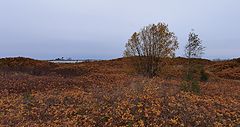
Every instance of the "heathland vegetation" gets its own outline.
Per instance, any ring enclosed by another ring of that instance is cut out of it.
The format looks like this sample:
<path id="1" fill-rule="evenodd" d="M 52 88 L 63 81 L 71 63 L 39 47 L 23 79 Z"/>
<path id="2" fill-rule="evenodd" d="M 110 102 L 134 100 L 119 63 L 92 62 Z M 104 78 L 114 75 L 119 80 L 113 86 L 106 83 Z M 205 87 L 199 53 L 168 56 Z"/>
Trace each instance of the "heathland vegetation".
<path id="1" fill-rule="evenodd" d="M 236 59 L 220 61 L 213 61 L 200 58 L 204 51 L 204 47 L 200 38 L 194 31 L 190 32 L 188 38 L 185 48 L 185 57 L 175 57 L 175 51 L 179 48 L 177 38 L 174 33 L 170 31 L 165 23 L 159 23 L 150 25 L 133 34 L 127 43 L 123 58 L 111 60 L 94 61 L 78 63 L 53 63 L 20 57 L 16 58 L 4 58 L 0 59 L 0 126 L 128 126 L 126 127 L 137 126 L 236 126 L 240 125 L 240 58 Z"/>

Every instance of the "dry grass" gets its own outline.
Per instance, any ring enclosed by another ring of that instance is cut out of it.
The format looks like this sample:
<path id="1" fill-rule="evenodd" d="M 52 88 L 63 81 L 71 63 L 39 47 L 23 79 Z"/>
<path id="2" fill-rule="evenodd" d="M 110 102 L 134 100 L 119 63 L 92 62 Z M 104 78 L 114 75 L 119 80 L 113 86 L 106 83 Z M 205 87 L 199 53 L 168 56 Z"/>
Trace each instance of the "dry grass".
<path id="1" fill-rule="evenodd" d="M 240 124 L 240 92 L 239 69 L 239 64 L 232 64 L 236 61 L 220 62 L 213 62 L 205 60 L 197 60 L 196 63 L 204 64 L 210 76 L 209 82 L 200 84 L 201 92 L 199 95 L 180 91 L 181 76 L 183 72 L 185 61 L 180 58 L 172 61 L 159 77 L 150 79 L 134 74 L 131 68 L 129 59 L 120 59 L 108 61 L 103 61 L 73 64 L 52 64 L 45 62 L 21 58 L 16 59 L 0 59 L 0 66 L 1 70 L 0 75 L 0 126 L 130 126 L 226 126 L 236 126 Z M 33 74 L 34 70 L 40 70 L 40 74 Z M 20 66 L 24 68 L 28 68 L 28 70 L 18 70 Z M 7 67 L 16 66 L 13 70 Z M 226 74 L 221 76 L 220 72 Z M 234 77 L 229 78 L 228 74 Z"/>

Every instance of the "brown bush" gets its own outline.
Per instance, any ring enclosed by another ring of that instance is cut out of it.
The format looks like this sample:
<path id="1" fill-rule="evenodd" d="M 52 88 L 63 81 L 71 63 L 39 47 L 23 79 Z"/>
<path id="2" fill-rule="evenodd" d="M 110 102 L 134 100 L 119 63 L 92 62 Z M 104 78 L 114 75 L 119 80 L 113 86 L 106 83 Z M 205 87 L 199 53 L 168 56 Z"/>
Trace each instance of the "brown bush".
<path id="1" fill-rule="evenodd" d="M 160 69 L 163 66 L 161 58 L 175 57 L 175 51 L 178 47 L 177 37 L 175 36 L 173 32 L 170 32 L 167 25 L 163 23 L 158 23 L 157 25 L 153 24 L 145 27 L 139 32 L 135 32 L 128 41 L 128 42 L 125 47 L 127 48 L 124 52 L 124 56 L 129 57 L 134 57 L 134 61 L 132 61 L 133 65 L 138 73 L 142 74 L 146 76 L 152 77 L 157 75 Z"/>

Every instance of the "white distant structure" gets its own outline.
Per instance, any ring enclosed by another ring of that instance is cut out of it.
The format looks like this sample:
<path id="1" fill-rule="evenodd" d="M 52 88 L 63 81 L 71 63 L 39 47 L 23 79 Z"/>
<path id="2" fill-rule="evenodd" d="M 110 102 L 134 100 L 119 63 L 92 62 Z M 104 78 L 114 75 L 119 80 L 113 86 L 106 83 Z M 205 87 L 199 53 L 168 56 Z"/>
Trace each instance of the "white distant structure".
<path id="1" fill-rule="evenodd" d="M 51 60 L 48 62 L 57 63 L 80 63 L 85 61 L 79 60 L 70 60 L 72 61 L 64 60 Z"/>
<path id="2" fill-rule="evenodd" d="M 66 58 L 62 57 L 60 58 L 59 58 L 52 60 L 48 60 L 48 62 L 57 63 L 76 63 L 87 62 L 91 62 L 96 61 L 98 60 L 90 59 L 79 60 L 75 60 L 71 58 L 64 59 Z"/>

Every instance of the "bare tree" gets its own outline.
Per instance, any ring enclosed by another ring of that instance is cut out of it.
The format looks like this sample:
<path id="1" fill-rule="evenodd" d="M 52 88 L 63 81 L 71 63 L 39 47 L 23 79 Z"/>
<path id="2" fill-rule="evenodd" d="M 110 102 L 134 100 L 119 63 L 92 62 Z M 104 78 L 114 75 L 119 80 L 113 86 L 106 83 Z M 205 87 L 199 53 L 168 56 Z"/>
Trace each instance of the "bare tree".
<path id="1" fill-rule="evenodd" d="M 197 58 L 202 56 L 203 53 L 204 55 L 204 46 L 202 46 L 202 41 L 197 34 L 194 33 L 194 31 L 192 31 L 189 33 L 188 42 L 185 47 L 185 55 L 188 59 L 188 63 L 186 69 L 186 73 L 185 78 L 183 83 L 182 81 L 181 87 L 182 85 L 182 90 L 187 91 L 191 91 L 195 93 L 199 93 L 200 91 L 200 87 L 198 81 L 196 80 L 196 76 L 195 72 L 197 68 L 192 62 L 191 64 L 191 59 L 193 58 Z M 201 80 L 207 80 L 207 75 L 206 77 L 203 67 L 200 74 L 201 78 Z"/>
<path id="2" fill-rule="evenodd" d="M 204 52 L 203 52 L 205 47 L 202 46 L 202 41 L 197 34 L 193 33 L 195 32 L 193 31 L 189 33 L 189 36 L 187 45 L 185 47 L 185 56 L 189 59 L 199 57 L 201 57 Z"/>
<path id="3" fill-rule="evenodd" d="M 188 70 L 187 72 L 188 76 L 190 74 L 192 70 L 194 65 L 191 65 L 191 59 L 193 58 L 197 58 L 201 57 L 204 53 L 204 51 L 205 47 L 202 45 L 202 41 L 196 33 L 195 34 L 193 29 L 189 34 L 188 41 L 185 47 L 185 55 L 188 59 L 188 68 L 187 66 Z"/>
<path id="4" fill-rule="evenodd" d="M 128 41 L 128 42 L 125 47 L 127 48 L 124 52 L 124 56 L 127 57 L 135 57 L 134 62 L 136 69 L 138 72 L 151 77 L 157 75 L 162 58 L 174 57 L 175 55 L 175 50 L 178 49 L 178 45 L 177 38 L 174 33 L 169 31 L 168 26 L 167 24 L 163 23 L 160 23 L 156 24 L 152 24 L 143 28 L 140 32 L 135 32 Z"/>

